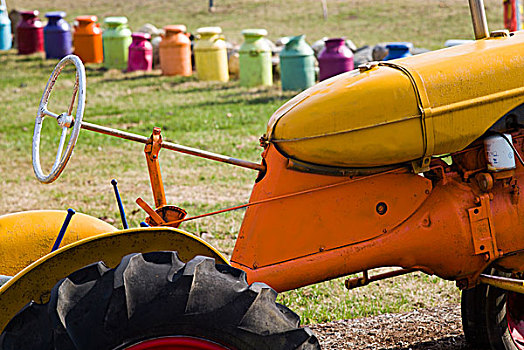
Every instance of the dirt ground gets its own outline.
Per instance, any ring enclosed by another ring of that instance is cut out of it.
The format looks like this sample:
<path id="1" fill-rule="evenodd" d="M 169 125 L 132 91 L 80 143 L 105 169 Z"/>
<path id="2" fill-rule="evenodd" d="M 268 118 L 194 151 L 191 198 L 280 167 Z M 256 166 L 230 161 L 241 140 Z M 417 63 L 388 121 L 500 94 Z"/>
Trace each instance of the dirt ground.
<path id="1" fill-rule="evenodd" d="M 399 314 L 385 314 L 373 317 L 357 319 L 335 321 L 329 323 L 308 325 L 316 334 L 324 350 L 344 349 L 409 350 L 476 350 L 467 346 L 462 329 L 460 313 L 460 305 L 446 305 L 436 308 L 415 310 L 407 313 Z"/>

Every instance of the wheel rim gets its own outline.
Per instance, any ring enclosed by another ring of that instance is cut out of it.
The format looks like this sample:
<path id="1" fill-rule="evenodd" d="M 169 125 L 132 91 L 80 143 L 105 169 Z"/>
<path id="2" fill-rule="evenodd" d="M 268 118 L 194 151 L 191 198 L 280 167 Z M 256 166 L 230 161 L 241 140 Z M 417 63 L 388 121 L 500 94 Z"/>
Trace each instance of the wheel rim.
<path id="1" fill-rule="evenodd" d="M 519 350 L 524 350 L 524 295 L 517 293 L 509 292 L 507 295 L 507 313 L 508 325 L 510 333 L 515 344 Z"/>
<path id="2" fill-rule="evenodd" d="M 178 336 L 176 337 L 166 337 L 147 340 L 127 348 L 124 350 L 230 350 L 230 349 L 204 339 L 191 337 Z"/>

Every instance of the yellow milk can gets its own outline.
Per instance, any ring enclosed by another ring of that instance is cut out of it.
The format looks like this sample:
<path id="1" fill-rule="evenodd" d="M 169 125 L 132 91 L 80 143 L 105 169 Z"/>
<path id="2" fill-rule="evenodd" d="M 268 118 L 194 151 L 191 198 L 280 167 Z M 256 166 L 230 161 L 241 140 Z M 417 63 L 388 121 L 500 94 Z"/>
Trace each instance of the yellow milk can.
<path id="1" fill-rule="evenodd" d="M 210 81 L 218 81 L 227 82 L 229 79 L 228 68 L 228 64 L 226 44 L 223 36 L 221 35 L 222 31 L 220 27 L 205 27 L 197 29 L 197 40 L 194 46 L 195 63 L 198 77 L 199 80 Z"/>

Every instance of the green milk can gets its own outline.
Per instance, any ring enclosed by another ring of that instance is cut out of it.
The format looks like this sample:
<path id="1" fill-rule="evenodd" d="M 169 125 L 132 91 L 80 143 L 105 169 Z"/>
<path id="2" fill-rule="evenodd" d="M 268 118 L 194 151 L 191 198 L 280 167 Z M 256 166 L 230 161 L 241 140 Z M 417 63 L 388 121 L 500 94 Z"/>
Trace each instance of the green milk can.
<path id="1" fill-rule="evenodd" d="M 272 74 L 271 47 L 263 37 L 268 35 L 266 29 L 247 29 L 242 31 L 245 41 L 240 47 L 239 51 L 240 79 L 240 85 L 243 86 L 250 87 L 263 85 L 268 86 L 272 86 Z"/>
<path id="2" fill-rule="evenodd" d="M 220 27 L 205 27 L 197 29 L 197 39 L 198 39 L 194 45 L 194 51 L 195 63 L 198 79 L 205 81 L 218 81 L 227 82 L 229 79 L 227 50 L 226 43 L 223 36 L 221 35 L 222 31 Z"/>
<path id="3" fill-rule="evenodd" d="M 291 37 L 280 54 L 280 59 L 281 81 L 283 90 L 303 90 L 315 85 L 315 63 L 314 50 L 305 42 L 305 35 L 301 35 L 299 36 Z"/>
<path id="4" fill-rule="evenodd" d="M 131 32 L 127 25 L 128 21 L 126 17 L 108 17 L 104 19 L 105 28 L 102 37 L 103 41 L 104 63 L 104 67 L 109 68 L 121 69 L 122 70 L 127 69 L 128 59 L 128 50 L 132 41 Z"/>

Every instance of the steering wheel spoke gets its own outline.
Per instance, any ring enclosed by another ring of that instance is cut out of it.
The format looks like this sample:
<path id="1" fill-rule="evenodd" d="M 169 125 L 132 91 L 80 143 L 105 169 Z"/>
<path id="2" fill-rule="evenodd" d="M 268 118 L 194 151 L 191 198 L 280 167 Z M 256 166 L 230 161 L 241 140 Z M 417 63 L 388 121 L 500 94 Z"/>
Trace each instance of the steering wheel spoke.
<path id="1" fill-rule="evenodd" d="M 67 127 L 62 127 L 62 131 L 55 159 L 55 161 L 52 167 L 52 173 L 57 168 L 60 162 L 64 147 L 66 139 L 67 139 L 68 129 Z"/>
<path id="2" fill-rule="evenodd" d="M 41 114 L 45 116 L 49 116 L 55 118 L 53 119 L 58 119 L 59 115 L 52 112 L 48 110 L 45 107 L 41 109 Z"/>
<path id="3" fill-rule="evenodd" d="M 78 137 L 82 122 L 85 105 L 85 69 L 80 59 L 76 56 L 72 55 L 68 55 L 59 62 L 53 71 L 44 90 L 37 113 L 33 137 L 33 146 L 32 150 L 33 158 L 33 169 L 38 180 L 44 183 L 50 183 L 56 180 L 63 170 L 71 156 Z M 47 110 L 48 99 L 55 84 L 62 70 L 69 63 L 74 64 L 76 69 L 76 79 L 73 91 L 73 95 L 68 109 L 68 113 L 57 114 Z M 40 162 L 40 139 L 42 128 L 42 122 L 45 116 L 49 116 L 54 118 L 62 129 L 55 160 L 51 171 L 48 175 L 43 173 Z M 76 113 L 72 114 L 76 100 L 78 101 L 76 109 Z M 69 141 L 66 143 L 70 128 L 71 130 Z"/>

